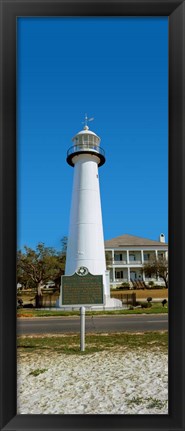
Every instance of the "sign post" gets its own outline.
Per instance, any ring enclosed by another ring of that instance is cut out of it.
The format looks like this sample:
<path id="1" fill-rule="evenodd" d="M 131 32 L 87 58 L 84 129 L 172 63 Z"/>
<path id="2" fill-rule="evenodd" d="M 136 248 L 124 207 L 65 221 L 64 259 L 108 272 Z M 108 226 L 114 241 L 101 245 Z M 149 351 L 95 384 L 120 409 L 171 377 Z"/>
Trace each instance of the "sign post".
<path id="1" fill-rule="evenodd" d="M 80 349 L 81 351 L 85 351 L 85 307 L 82 306 L 80 309 Z"/>

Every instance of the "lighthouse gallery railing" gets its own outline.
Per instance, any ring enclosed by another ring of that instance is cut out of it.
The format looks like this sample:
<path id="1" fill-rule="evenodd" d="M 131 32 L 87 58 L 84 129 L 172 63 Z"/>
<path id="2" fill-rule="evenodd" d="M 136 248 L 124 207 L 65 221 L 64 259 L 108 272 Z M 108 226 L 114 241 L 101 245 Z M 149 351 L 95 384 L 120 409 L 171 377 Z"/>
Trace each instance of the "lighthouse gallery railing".
<path id="1" fill-rule="evenodd" d="M 92 151 L 97 152 L 97 153 L 102 155 L 105 156 L 105 152 L 102 148 L 95 144 L 89 143 L 85 144 L 79 144 L 71 146 L 67 152 L 67 156 L 68 156 L 74 153 L 81 151 Z"/>

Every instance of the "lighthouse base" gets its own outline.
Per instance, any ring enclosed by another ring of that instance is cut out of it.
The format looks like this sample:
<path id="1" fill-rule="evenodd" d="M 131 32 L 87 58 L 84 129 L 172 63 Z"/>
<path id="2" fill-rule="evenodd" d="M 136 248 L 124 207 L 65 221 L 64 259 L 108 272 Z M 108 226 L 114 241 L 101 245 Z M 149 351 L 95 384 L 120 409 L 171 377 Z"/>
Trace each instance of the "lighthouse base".
<path id="1" fill-rule="evenodd" d="M 111 298 L 110 296 L 106 296 L 105 299 L 105 307 L 108 308 L 122 308 L 122 301 L 119 300 L 115 298 Z"/>

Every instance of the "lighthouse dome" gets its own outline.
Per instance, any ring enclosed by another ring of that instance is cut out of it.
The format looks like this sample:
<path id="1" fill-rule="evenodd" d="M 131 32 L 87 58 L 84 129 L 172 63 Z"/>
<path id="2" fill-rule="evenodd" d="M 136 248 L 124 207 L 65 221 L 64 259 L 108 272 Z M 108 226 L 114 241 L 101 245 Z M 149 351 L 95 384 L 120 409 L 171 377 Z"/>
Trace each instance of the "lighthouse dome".
<path id="1" fill-rule="evenodd" d="M 89 127 L 86 125 L 83 130 L 82 130 L 75 135 L 72 139 L 72 143 L 73 141 L 74 145 L 79 144 L 83 145 L 92 144 L 99 145 L 101 140 L 98 136 L 97 134 L 90 130 L 89 131 Z"/>

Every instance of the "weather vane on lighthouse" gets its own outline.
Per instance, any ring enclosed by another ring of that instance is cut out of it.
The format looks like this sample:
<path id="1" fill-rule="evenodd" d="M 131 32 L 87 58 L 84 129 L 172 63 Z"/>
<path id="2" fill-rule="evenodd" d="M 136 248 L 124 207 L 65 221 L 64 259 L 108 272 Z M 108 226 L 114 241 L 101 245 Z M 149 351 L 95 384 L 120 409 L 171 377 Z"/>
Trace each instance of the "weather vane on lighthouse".
<path id="1" fill-rule="evenodd" d="M 84 126 L 85 129 L 88 128 L 88 124 L 86 123 L 93 121 L 94 119 L 94 117 L 88 118 L 87 114 L 85 114 L 85 121 L 82 122 L 82 124 L 85 124 L 85 128 Z"/>

